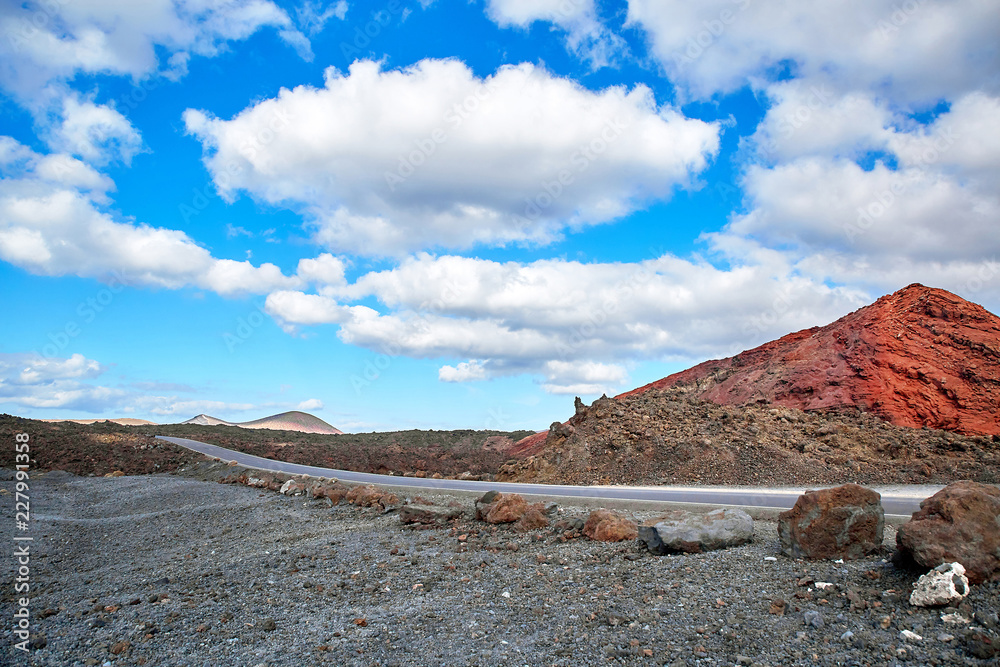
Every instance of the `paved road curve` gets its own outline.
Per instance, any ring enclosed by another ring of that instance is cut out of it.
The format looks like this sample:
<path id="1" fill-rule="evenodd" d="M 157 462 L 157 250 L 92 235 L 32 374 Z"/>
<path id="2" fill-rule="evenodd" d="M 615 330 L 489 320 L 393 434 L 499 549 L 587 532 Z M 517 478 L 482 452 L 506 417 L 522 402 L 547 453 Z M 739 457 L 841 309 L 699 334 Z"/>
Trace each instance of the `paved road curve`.
<path id="1" fill-rule="evenodd" d="M 710 505 L 732 505 L 756 508 L 791 508 L 804 489 L 778 489 L 715 487 L 639 486 L 583 486 L 490 482 L 443 479 L 407 478 L 318 467 L 272 460 L 185 438 L 158 436 L 158 438 L 212 457 L 236 461 L 241 465 L 270 471 L 317 476 L 334 477 L 342 480 L 414 488 L 469 491 L 483 491 L 494 490 L 538 495 L 609 499 L 679 502 Z M 882 505 L 887 515 L 909 515 L 919 509 L 919 502 L 941 487 L 916 487 L 910 490 L 904 487 L 882 492 Z"/>

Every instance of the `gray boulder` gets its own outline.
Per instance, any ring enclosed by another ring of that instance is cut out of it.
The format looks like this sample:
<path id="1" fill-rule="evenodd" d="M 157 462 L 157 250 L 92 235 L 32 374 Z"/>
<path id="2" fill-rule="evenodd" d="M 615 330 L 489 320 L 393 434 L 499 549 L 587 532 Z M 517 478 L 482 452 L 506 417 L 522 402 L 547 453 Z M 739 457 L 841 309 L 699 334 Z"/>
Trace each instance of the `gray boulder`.
<path id="1" fill-rule="evenodd" d="M 752 540 L 754 532 L 753 519 L 745 511 L 738 509 L 721 509 L 704 514 L 682 511 L 673 511 L 657 520 L 653 525 L 640 526 L 638 536 L 646 545 L 650 552 L 659 555 L 671 553 L 697 553 L 742 545 Z"/>
<path id="2" fill-rule="evenodd" d="M 400 521 L 405 524 L 414 523 L 426 524 L 430 525 L 437 524 L 443 524 L 462 516 L 463 512 L 462 508 L 448 507 L 442 507 L 429 505 L 409 504 L 401 507 L 399 511 Z"/>

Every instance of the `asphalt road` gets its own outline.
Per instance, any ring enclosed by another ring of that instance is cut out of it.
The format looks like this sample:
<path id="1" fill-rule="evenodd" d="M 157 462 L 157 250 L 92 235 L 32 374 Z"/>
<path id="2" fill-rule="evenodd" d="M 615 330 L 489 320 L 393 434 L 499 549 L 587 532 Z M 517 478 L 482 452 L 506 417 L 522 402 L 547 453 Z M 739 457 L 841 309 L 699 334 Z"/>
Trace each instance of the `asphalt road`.
<path id="1" fill-rule="evenodd" d="M 526 494 L 587 498 L 671 502 L 711 505 L 729 505 L 742 507 L 787 509 L 792 507 L 804 488 L 773 489 L 745 487 L 613 486 L 579 486 L 475 481 L 402 477 L 318 467 L 272 460 L 185 438 L 158 436 L 158 438 L 212 457 L 236 461 L 241 465 L 269 471 L 330 477 L 348 481 L 424 489 L 468 491 L 483 491 L 493 490 Z M 920 502 L 941 487 L 922 487 L 881 489 L 883 507 L 886 514 L 908 516 L 919 509 Z"/>

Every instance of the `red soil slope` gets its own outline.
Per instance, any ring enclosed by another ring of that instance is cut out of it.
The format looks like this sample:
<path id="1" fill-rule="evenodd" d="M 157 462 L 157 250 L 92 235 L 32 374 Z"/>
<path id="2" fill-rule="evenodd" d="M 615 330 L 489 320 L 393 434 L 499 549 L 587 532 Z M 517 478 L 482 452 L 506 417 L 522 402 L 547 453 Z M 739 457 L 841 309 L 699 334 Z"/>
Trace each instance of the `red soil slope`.
<path id="1" fill-rule="evenodd" d="M 726 359 L 708 361 L 622 395 L 626 396 L 666 387 L 688 387 L 692 396 L 724 405 L 768 403 L 806 410 L 852 408 L 874 413 L 899 426 L 936 428 L 971 435 L 1000 435 L 1000 317 L 947 291 L 913 284 L 850 314 L 829 325 L 800 331 Z"/>

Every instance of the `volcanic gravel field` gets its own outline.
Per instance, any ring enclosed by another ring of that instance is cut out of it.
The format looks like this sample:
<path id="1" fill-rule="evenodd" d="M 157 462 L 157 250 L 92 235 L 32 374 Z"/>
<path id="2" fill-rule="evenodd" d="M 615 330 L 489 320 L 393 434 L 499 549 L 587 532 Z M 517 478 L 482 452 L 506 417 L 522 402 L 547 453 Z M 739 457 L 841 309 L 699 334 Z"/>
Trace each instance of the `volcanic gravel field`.
<path id="1" fill-rule="evenodd" d="M 26 655 L 14 650 L 11 623 L 4 623 L 4 664 L 64 665 L 640 665 L 985 665 L 995 644 L 1000 583 L 977 585 L 958 609 L 917 609 L 907 603 L 917 573 L 896 568 L 891 560 L 894 531 L 887 526 L 885 547 L 872 558 L 847 563 L 799 561 L 780 556 L 775 524 L 758 520 L 752 544 L 698 555 L 652 556 L 637 541 L 613 544 L 566 538 L 548 528 L 524 533 L 473 521 L 471 499 L 423 495 L 436 503 L 460 502 L 467 515 L 451 527 L 420 530 L 402 526 L 396 514 L 197 479 L 215 464 L 200 463 L 171 474 L 102 478 L 50 472 L 31 479 L 32 525 L 31 604 L 34 650 Z M 13 474 L 6 469 L 0 499 L 6 516 L 13 516 Z M 558 517 L 586 517 L 588 509 L 561 506 Z M 13 580 L 14 558 L 0 559 L 4 580 Z M 941 617 L 954 611 L 970 623 L 948 624 Z M 13 609 L 13 589 L 6 587 L 3 608 Z M 647 512 L 634 515 L 640 521 L 656 515 Z M 905 629 L 921 638 L 903 639 Z M 823 591 L 815 582 L 834 583 Z"/>

